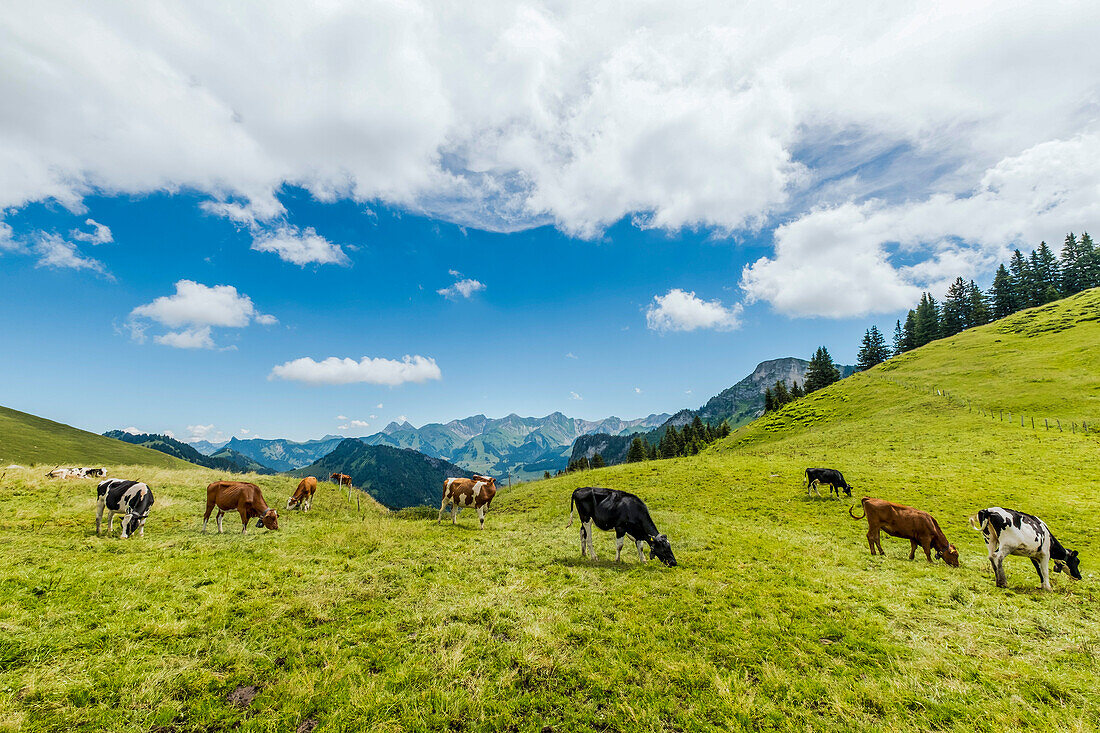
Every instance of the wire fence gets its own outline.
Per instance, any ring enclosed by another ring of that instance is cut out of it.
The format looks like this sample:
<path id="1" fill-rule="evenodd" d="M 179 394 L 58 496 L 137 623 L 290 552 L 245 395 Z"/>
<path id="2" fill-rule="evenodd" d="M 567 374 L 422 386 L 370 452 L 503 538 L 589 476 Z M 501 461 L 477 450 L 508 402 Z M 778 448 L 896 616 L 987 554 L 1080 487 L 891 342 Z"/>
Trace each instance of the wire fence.
<path id="1" fill-rule="evenodd" d="M 991 407 L 979 404 L 970 399 L 934 385 L 922 385 L 900 381 L 889 377 L 881 376 L 881 379 L 902 388 L 942 397 L 950 404 L 994 421 L 1013 424 L 1019 421 L 1019 427 L 1034 430 L 1054 431 L 1094 436 L 1100 434 L 1100 420 L 1092 419 L 1069 419 L 1063 424 L 1061 418 L 1029 414 L 1022 411 L 1014 411 L 998 407 Z"/>

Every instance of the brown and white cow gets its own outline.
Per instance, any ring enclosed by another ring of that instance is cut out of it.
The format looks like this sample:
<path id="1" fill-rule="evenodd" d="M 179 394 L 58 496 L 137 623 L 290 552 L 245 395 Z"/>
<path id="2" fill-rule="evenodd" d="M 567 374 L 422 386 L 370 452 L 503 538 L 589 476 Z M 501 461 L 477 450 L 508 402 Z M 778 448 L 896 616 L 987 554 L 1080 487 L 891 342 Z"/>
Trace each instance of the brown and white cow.
<path id="1" fill-rule="evenodd" d="M 330 480 L 340 486 L 345 486 L 352 487 L 352 478 L 346 474 L 338 473 L 334 473 L 330 475 Z"/>
<path id="2" fill-rule="evenodd" d="M 441 508 L 437 520 L 437 525 L 441 520 L 447 503 L 451 503 L 452 524 L 457 524 L 457 518 L 459 511 L 463 508 L 477 508 L 481 529 L 484 529 L 485 513 L 496 493 L 497 489 L 494 478 L 475 475 L 474 479 L 460 478 L 445 478 Z"/>
<path id="3" fill-rule="evenodd" d="M 286 509 L 299 508 L 301 511 L 308 512 L 311 508 L 313 496 L 317 489 L 318 481 L 316 477 L 309 476 L 302 479 L 287 503 Z"/>
<path id="4" fill-rule="evenodd" d="M 936 549 L 936 559 L 942 558 L 950 566 L 959 568 L 959 554 L 955 546 L 949 543 L 934 517 L 925 511 L 879 499 L 864 497 L 861 500 L 864 512 L 863 517 L 854 515 L 853 508 L 849 506 L 849 514 L 854 519 L 867 518 L 868 524 L 867 536 L 872 556 L 876 554 L 885 555 L 880 542 L 880 530 L 892 536 L 910 540 L 911 544 L 909 559 L 914 559 L 916 549 L 919 545 L 924 551 L 929 562 L 932 562 L 931 549 Z"/>
<path id="5" fill-rule="evenodd" d="M 218 481 L 210 484 L 207 490 L 207 503 L 202 532 L 206 531 L 208 520 L 215 506 L 219 509 L 216 519 L 219 534 L 223 532 L 222 521 L 224 515 L 227 511 L 238 510 L 243 522 L 242 534 L 246 532 L 250 519 L 258 518 L 257 527 L 265 527 L 271 530 L 279 530 L 276 510 L 267 505 L 258 486 L 251 483 L 231 481 Z"/>

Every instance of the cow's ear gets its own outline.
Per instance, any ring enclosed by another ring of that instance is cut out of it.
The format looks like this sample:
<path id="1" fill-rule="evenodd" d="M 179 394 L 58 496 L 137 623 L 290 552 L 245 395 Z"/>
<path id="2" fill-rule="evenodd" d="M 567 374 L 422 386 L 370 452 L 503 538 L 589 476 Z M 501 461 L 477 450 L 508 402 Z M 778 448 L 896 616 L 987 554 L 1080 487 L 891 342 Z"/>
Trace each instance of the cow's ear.
<path id="1" fill-rule="evenodd" d="M 1073 550 L 1072 550 L 1068 552 L 1069 556 L 1075 558 L 1078 556 L 1078 552 Z"/>

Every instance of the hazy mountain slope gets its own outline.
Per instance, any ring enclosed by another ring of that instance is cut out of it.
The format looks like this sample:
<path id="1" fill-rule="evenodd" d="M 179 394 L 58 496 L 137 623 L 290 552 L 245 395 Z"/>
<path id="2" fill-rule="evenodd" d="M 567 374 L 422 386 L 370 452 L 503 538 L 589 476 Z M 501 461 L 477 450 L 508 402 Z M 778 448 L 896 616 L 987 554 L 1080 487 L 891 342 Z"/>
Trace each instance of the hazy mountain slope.
<path id="1" fill-rule="evenodd" d="M 185 464 L 162 453 L 109 438 L 36 416 L 0 406 L 0 466 L 11 464 L 92 465 L 105 464 L 146 465 L 182 468 Z"/>
<path id="2" fill-rule="evenodd" d="M 322 439 L 300 442 L 283 439 L 245 439 L 233 438 L 221 450 L 230 449 L 250 459 L 260 465 L 266 466 L 277 471 L 288 471 L 308 465 L 334 450 L 345 439 L 341 436 L 327 436 Z"/>
<path id="3" fill-rule="evenodd" d="M 225 447 L 211 456 L 203 455 L 192 446 L 165 435 L 153 434 L 133 434 L 118 430 L 114 430 L 103 434 L 107 437 L 161 452 L 199 466 L 238 473 L 252 472 L 265 473 L 273 473 L 272 469 L 261 465 Z"/>
<path id="4" fill-rule="evenodd" d="M 357 439 L 346 439 L 339 444 L 335 450 L 309 466 L 290 472 L 293 476 L 311 475 L 326 481 L 332 473 L 343 473 L 351 476 L 355 487 L 368 493 L 381 504 L 392 509 L 426 505 L 438 506 L 442 493 L 444 479 L 448 477 L 470 477 L 472 473 L 449 462 L 414 451 L 382 445 L 370 446 Z"/>

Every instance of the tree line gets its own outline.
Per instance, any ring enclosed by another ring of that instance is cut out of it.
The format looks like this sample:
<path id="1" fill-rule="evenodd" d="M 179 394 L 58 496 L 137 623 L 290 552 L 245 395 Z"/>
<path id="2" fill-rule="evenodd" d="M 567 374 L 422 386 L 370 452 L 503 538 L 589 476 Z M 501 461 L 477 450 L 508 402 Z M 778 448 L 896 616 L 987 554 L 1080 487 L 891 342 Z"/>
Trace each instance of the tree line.
<path id="1" fill-rule="evenodd" d="M 1019 248 L 1014 251 L 1009 262 L 1000 264 L 988 291 L 983 291 L 972 281 L 958 277 L 949 287 L 941 304 L 925 291 L 916 307 L 909 310 L 904 321 L 897 320 L 892 344 L 888 346 L 882 333 L 874 325 L 865 332 L 858 355 L 857 369 L 865 370 L 888 359 L 941 338 L 953 336 L 967 329 L 1009 316 L 1018 311 L 1057 300 L 1100 285 L 1100 250 L 1087 232 L 1078 237 L 1072 232 L 1066 235 L 1060 256 L 1056 256 L 1045 240 L 1026 257 Z"/>

